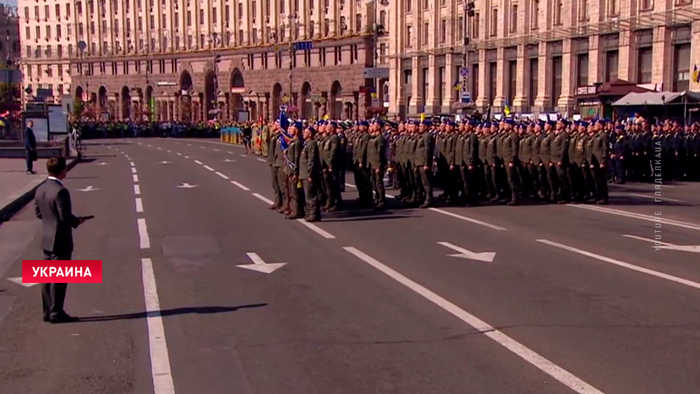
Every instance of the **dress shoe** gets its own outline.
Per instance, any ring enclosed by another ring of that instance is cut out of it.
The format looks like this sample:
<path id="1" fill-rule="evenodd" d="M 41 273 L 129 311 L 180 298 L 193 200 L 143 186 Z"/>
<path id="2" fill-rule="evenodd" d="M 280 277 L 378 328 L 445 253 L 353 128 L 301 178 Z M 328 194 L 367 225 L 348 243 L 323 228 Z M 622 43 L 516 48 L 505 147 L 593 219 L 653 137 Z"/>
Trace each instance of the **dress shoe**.
<path id="1" fill-rule="evenodd" d="M 76 322 L 79 320 L 77 317 L 73 317 L 65 313 L 51 318 L 50 321 L 53 324 Z"/>

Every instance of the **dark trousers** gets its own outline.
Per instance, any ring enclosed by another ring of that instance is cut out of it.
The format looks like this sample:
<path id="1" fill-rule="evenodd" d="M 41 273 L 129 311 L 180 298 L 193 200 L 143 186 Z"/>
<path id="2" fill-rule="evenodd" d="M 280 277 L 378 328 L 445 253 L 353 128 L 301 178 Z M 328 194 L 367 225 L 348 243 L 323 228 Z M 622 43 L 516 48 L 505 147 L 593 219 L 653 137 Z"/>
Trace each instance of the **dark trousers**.
<path id="1" fill-rule="evenodd" d="M 273 167 L 276 171 L 277 174 L 276 177 L 278 184 L 278 188 L 277 188 L 280 198 L 280 205 L 278 206 L 278 210 L 284 212 L 289 210 L 289 197 L 288 192 L 289 188 L 288 183 L 288 178 L 284 171 L 284 167 Z"/>
<path id="2" fill-rule="evenodd" d="M 318 199 L 319 198 L 318 193 L 320 177 L 312 178 L 311 182 L 307 179 L 303 179 L 302 182 L 305 198 L 305 210 L 306 218 L 321 219 L 321 211 Z"/>
<path id="3" fill-rule="evenodd" d="M 43 315 L 45 321 L 65 313 L 63 308 L 67 289 L 67 283 L 51 283 L 49 284 L 42 284 L 42 293 Z M 44 251 L 44 260 L 60 260 L 62 261 L 71 259 L 71 253 L 62 253 L 56 254 L 52 252 Z"/>
<path id="4" fill-rule="evenodd" d="M 274 196 L 274 206 L 279 209 L 282 205 L 283 194 L 280 188 L 281 183 L 278 178 L 279 174 L 279 167 L 270 166 L 271 178 Z"/>
<path id="5" fill-rule="evenodd" d="M 33 164 L 34 160 L 32 151 L 26 148 L 25 152 L 26 168 L 28 172 L 33 172 Z"/>
<path id="6" fill-rule="evenodd" d="M 384 181 L 384 173 L 383 169 L 379 168 L 375 169 L 373 168 L 371 173 L 374 192 L 375 192 L 375 196 L 374 200 L 378 203 L 384 204 L 386 200 L 386 197 Z"/>

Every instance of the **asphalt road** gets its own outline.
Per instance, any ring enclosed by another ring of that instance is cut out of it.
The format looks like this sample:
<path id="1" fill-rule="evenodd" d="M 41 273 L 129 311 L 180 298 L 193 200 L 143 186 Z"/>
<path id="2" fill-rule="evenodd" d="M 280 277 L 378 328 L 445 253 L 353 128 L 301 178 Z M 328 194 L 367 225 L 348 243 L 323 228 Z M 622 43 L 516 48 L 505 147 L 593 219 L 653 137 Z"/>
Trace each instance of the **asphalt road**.
<path id="1" fill-rule="evenodd" d="M 314 224 L 287 220 L 267 207 L 272 194 L 267 163 L 239 147 L 198 140 L 147 139 L 106 142 L 87 151 L 96 160 L 76 166 L 67 180 L 77 212 L 97 216 L 76 231 L 76 259 L 103 259 L 105 267 L 104 284 L 70 286 L 66 311 L 84 319 L 75 324 L 51 325 L 41 322 L 39 289 L 5 281 L 0 284 L 0 392 L 15 393 L 301 393 L 442 393 L 544 393 L 695 394 L 700 384 L 698 352 L 700 348 L 700 245 L 700 210 L 696 184 L 664 186 L 658 203 L 651 185 L 616 185 L 609 206 L 568 205 L 486 206 L 467 208 L 406 209 L 392 200 L 385 211 L 353 209 L 353 176 L 348 176 L 345 196 L 349 207 Z M 36 220 L 28 208 L 0 230 L 0 250 L 11 241 L 23 259 L 39 258 Z M 20 276 L 20 264 L 0 261 L 0 272 L 7 278 Z M 660 237 L 664 249 L 654 250 L 653 238 Z M 28 235 L 10 240 L 9 231 Z"/>

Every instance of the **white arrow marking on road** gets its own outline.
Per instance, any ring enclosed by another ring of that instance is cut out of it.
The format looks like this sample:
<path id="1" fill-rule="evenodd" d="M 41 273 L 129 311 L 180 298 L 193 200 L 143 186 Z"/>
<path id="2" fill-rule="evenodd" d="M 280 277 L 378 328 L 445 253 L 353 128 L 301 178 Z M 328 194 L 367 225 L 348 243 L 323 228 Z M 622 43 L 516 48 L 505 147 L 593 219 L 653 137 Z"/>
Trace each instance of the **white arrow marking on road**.
<path id="1" fill-rule="evenodd" d="M 171 162 L 167 161 L 163 161 L 158 164 L 171 164 Z"/>
<path id="2" fill-rule="evenodd" d="M 197 187 L 197 185 L 191 185 L 187 183 L 182 183 L 184 184 L 176 186 L 179 188 L 188 189 L 189 189 Z"/>
<path id="3" fill-rule="evenodd" d="M 226 159 L 223 161 L 227 163 L 230 162 L 234 162 L 237 160 L 231 159 Z"/>
<path id="4" fill-rule="evenodd" d="M 6 279 L 14 283 L 21 285 L 25 287 L 32 287 L 40 283 L 23 283 L 21 277 L 14 277 L 12 278 L 8 278 Z"/>
<path id="5" fill-rule="evenodd" d="M 497 253 L 493 252 L 483 252 L 479 253 L 477 252 L 473 252 L 447 242 L 437 242 L 441 245 L 454 250 L 460 253 L 455 254 L 451 254 L 447 256 L 452 257 L 456 257 L 473 260 L 491 263 L 494 259 Z"/>
<path id="6" fill-rule="evenodd" d="M 86 188 L 82 189 L 78 189 L 79 191 L 86 192 L 96 191 L 100 189 L 96 188 L 93 188 L 93 186 L 87 186 Z"/>
<path id="7" fill-rule="evenodd" d="M 245 253 L 251 260 L 255 264 L 241 265 L 237 265 L 237 267 L 246 269 L 262 273 L 269 274 L 273 272 L 287 264 L 288 263 L 273 263 L 269 264 L 264 262 L 264 261 L 260 256 L 255 253 Z"/>
<path id="8" fill-rule="evenodd" d="M 110 164 L 105 162 L 101 162 L 96 165 L 103 166 L 108 165 Z"/>
<path id="9" fill-rule="evenodd" d="M 625 237 L 651 243 L 658 244 L 655 248 L 657 249 L 674 250 L 695 253 L 700 253 L 700 245 L 677 245 L 665 242 L 658 241 L 632 235 L 622 235 Z"/>

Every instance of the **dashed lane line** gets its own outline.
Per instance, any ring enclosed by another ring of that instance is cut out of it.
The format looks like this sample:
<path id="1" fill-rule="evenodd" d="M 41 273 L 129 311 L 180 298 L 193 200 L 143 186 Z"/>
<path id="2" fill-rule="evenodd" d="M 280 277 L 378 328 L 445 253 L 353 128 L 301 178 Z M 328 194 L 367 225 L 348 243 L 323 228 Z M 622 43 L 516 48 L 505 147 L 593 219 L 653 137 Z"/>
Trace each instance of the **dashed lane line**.
<path id="1" fill-rule="evenodd" d="M 222 173 L 217 171 L 217 172 L 214 173 L 222 178 L 227 180 L 230 179 L 229 177 Z"/>
<path id="2" fill-rule="evenodd" d="M 197 160 L 194 160 L 195 163 L 200 165 L 204 164 L 203 163 Z"/>
<path id="3" fill-rule="evenodd" d="M 257 158 L 258 161 L 263 162 L 268 162 L 266 160 L 261 158 Z"/>
<path id="4" fill-rule="evenodd" d="M 140 242 L 140 249 L 150 249 L 150 239 L 148 234 L 146 220 L 143 218 L 138 218 L 137 220 L 138 230 Z"/>
<path id="5" fill-rule="evenodd" d="M 656 216 L 647 215 L 621 210 L 610 208 L 606 208 L 598 206 L 579 205 L 573 204 L 567 204 L 568 206 L 580 209 L 584 209 L 601 213 L 626 217 L 646 221 L 693 230 L 700 231 L 700 224 L 685 222 L 662 218 L 660 215 Z"/>
<path id="6" fill-rule="evenodd" d="M 130 162 L 130 166 L 133 167 L 135 166 L 135 164 L 132 160 L 132 162 Z"/>
<path id="7" fill-rule="evenodd" d="M 132 174 L 133 182 L 138 183 L 139 181 L 138 175 L 134 174 L 133 176 Z"/>
<path id="8" fill-rule="evenodd" d="M 138 213 L 143 213 L 144 209 L 143 207 L 143 203 L 141 198 L 137 198 L 135 199 L 136 211 Z"/>
<path id="9" fill-rule="evenodd" d="M 133 186 L 134 194 L 137 195 L 137 196 L 141 194 L 140 187 L 140 185 L 136 184 L 134 185 Z"/>
<path id="10" fill-rule="evenodd" d="M 132 167 L 131 170 L 132 174 L 136 174 L 137 172 L 136 168 Z"/>
<path id="11" fill-rule="evenodd" d="M 297 221 L 317 234 L 326 239 L 335 239 L 336 237 L 330 233 L 324 230 L 312 223 L 306 222 L 305 220 L 301 219 L 297 219 Z"/>
<path id="12" fill-rule="evenodd" d="M 204 168 L 210 171 L 216 171 L 213 168 L 207 165 L 203 165 Z"/>
<path id="13" fill-rule="evenodd" d="M 273 201 L 257 193 L 252 193 L 253 196 L 266 203 L 270 205 L 274 204 L 273 203 Z"/>
<path id="14" fill-rule="evenodd" d="M 245 191 L 249 191 L 251 190 L 247 187 L 236 181 L 231 181 L 231 183 L 243 190 Z"/>
<path id="15" fill-rule="evenodd" d="M 145 304 L 147 312 L 147 321 L 151 369 L 154 390 L 154 394 L 175 394 L 175 390 L 171 370 L 168 350 L 164 327 L 162 319 L 154 270 L 151 258 L 142 258 L 142 279 L 143 283 Z"/>
<path id="16" fill-rule="evenodd" d="M 566 245 L 543 239 L 537 239 L 536 241 L 550 246 L 564 250 L 610 264 L 663 279 L 690 287 L 697 289 L 700 289 L 700 283 L 691 281 L 686 279 L 667 274 L 638 266 L 604 256 Z"/>

